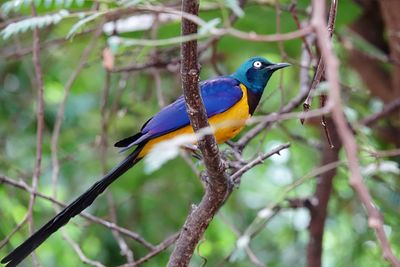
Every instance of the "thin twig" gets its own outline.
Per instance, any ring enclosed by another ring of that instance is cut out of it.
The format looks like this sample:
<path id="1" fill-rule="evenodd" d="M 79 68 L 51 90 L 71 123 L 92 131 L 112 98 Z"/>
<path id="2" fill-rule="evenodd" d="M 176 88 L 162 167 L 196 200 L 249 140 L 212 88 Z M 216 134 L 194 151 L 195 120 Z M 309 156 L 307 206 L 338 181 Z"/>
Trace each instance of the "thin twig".
<path id="1" fill-rule="evenodd" d="M 107 173 L 107 161 L 108 139 L 108 129 L 109 121 L 111 114 L 107 110 L 111 79 L 111 73 L 107 71 L 105 74 L 105 78 L 104 87 L 100 103 L 100 117 L 101 115 L 100 124 L 100 138 L 99 142 L 100 152 L 100 159 L 103 176 Z M 129 263 L 133 262 L 134 258 L 133 253 L 129 248 L 127 244 L 117 231 L 112 230 L 112 234 L 118 245 L 120 249 L 122 255 L 124 255 Z M 107 196 L 109 211 L 109 215 L 113 223 L 117 224 L 117 219 L 114 200 L 111 192 L 107 192 Z M 103 60 L 106 61 L 106 59 Z"/>
<path id="2" fill-rule="evenodd" d="M 384 105 L 383 109 L 381 111 L 371 115 L 367 117 L 360 121 L 360 124 L 367 126 L 371 126 L 378 122 L 380 119 L 384 118 L 391 113 L 399 109 L 400 107 L 400 98 L 398 98 Z"/>
<path id="3" fill-rule="evenodd" d="M 79 213 L 79 215 L 91 222 L 99 224 L 109 229 L 118 231 L 120 233 L 136 241 L 141 244 L 146 248 L 152 250 L 156 247 L 143 238 L 143 237 L 138 234 L 127 229 L 119 226 L 114 223 L 108 221 L 95 216 L 89 214 L 85 212 Z M 30 187 L 22 181 L 18 182 L 14 180 L 3 175 L 0 175 L 0 184 L 3 183 L 8 184 L 16 188 L 21 189 L 40 198 L 44 199 L 61 207 L 66 207 L 67 205 L 52 197 L 36 191 L 33 191 L 31 187 Z"/>
<path id="4" fill-rule="evenodd" d="M 56 190 L 56 186 L 59 174 L 59 168 L 60 170 L 58 155 L 58 142 L 62 124 L 64 116 L 65 108 L 68 98 L 71 89 L 75 81 L 84 67 L 87 61 L 89 56 L 97 42 L 97 41 L 101 34 L 102 27 L 100 25 L 95 32 L 94 36 L 81 55 L 80 60 L 77 67 L 70 76 L 64 87 L 64 93 L 63 98 L 59 106 L 57 113 L 53 131 L 51 139 L 51 148 L 52 172 L 52 176 L 53 197 L 57 197 Z"/>
<path id="5" fill-rule="evenodd" d="M 20 48 L 17 47 L 16 49 L 12 51 L 8 51 L 7 46 L 4 52 L 5 53 L 1 53 L 1 58 L 8 60 L 19 59 L 24 56 L 28 55 L 33 52 L 33 48 L 32 47 Z M 41 42 L 40 45 L 40 49 L 41 51 L 48 48 L 52 48 L 54 46 L 69 44 L 69 40 L 68 40 L 64 37 L 60 38 L 54 39 L 47 41 Z M 78 33 L 77 32 L 74 38 L 76 38 L 79 36 L 84 36 L 95 31 L 97 29 L 95 28 L 91 28 L 93 29 L 88 29 Z"/>
<path id="6" fill-rule="evenodd" d="M 39 30 L 36 26 L 33 31 L 33 57 L 32 59 L 35 71 L 37 94 L 37 129 L 36 152 L 36 156 L 34 172 L 32 179 L 32 190 L 34 193 L 37 189 L 41 172 L 42 152 L 43 141 L 44 119 L 44 100 L 43 93 L 44 95 L 43 81 L 43 77 L 41 65 L 40 60 L 40 35 Z M 33 214 L 33 207 L 35 203 L 35 194 L 31 193 L 30 198 L 28 210 L 29 231 L 32 235 L 34 231 Z M 40 266 L 39 262 L 37 261 L 36 254 L 32 253 L 33 262 L 35 266 Z M 36 17 L 36 11 L 34 3 L 31 4 L 32 15 Z"/>
<path id="7" fill-rule="evenodd" d="M 80 247 L 76 242 L 72 240 L 68 234 L 67 236 L 65 229 L 61 229 L 63 233 L 63 237 L 70 245 L 79 257 L 83 264 L 85 264 L 98 267 L 104 267 L 106 266 L 97 261 L 87 258 Z"/>
<path id="8" fill-rule="evenodd" d="M 310 108 L 312 103 L 312 99 L 315 91 L 322 78 L 325 71 L 325 68 L 322 56 L 321 56 L 319 60 L 317 68 L 311 87 L 309 94 L 303 105 L 304 111 L 305 112 L 307 112 Z M 336 0 L 332 0 L 331 3 L 328 20 L 328 24 L 327 29 L 329 33 L 329 37 L 332 38 L 336 20 L 337 8 L 338 1 Z M 326 132 L 326 127 L 325 130 Z"/>
<path id="9" fill-rule="evenodd" d="M 294 98 L 287 104 L 277 113 L 270 114 L 262 117 L 257 117 L 249 119 L 249 123 L 254 122 L 260 122 L 250 130 L 237 141 L 235 145 L 237 150 L 241 151 L 251 140 L 266 128 L 270 126 L 272 122 L 273 122 L 285 119 L 289 119 L 294 117 L 299 118 L 308 118 L 322 115 L 330 112 L 331 106 L 329 103 L 324 107 L 320 109 L 311 111 L 306 113 L 302 112 L 296 112 L 290 113 L 293 109 L 300 105 L 301 102 L 305 99 L 309 92 L 308 88 L 302 88 L 299 94 Z"/>
<path id="10" fill-rule="evenodd" d="M 334 145 L 332 141 L 331 135 L 328 128 L 328 124 L 325 116 L 324 113 L 321 117 L 321 124 L 324 130 L 324 132 L 331 149 L 335 148 L 334 147 Z M 320 95 L 319 100 L 320 98 L 320 107 L 324 107 L 326 103 L 326 100 L 327 96 L 323 94 L 324 95 Z"/>
<path id="11" fill-rule="evenodd" d="M 26 223 L 28 218 L 27 213 L 25 216 L 14 228 L 0 243 L 0 249 L 8 243 L 12 236 L 20 230 L 22 226 Z M 0 178 L 1 180 L 1 175 Z"/>
<path id="12" fill-rule="evenodd" d="M 302 28 L 302 24 L 299 19 L 297 12 L 297 3 L 292 3 L 289 8 L 289 12 L 290 12 L 297 27 L 297 29 L 301 29 Z M 307 52 L 309 57 L 312 58 L 313 58 L 313 54 L 308 41 L 307 41 L 306 37 L 303 36 L 302 38 L 304 47 Z M 278 1 L 277 4 L 278 6 Z"/>
<path id="13" fill-rule="evenodd" d="M 307 181 L 326 172 L 336 168 L 344 163 L 340 161 L 335 161 L 337 162 L 332 162 L 314 169 L 302 177 L 296 180 L 292 183 L 284 188 L 280 196 L 276 198 L 276 201 L 261 209 L 259 211 L 257 215 L 254 219 L 247 227 L 242 236 L 246 236 L 250 238 L 249 241 L 260 233 L 264 229 L 266 224 L 278 213 L 281 207 L 281 203 L 287 199 L 287 195 L 293 190 Z M 231 255 L 234 253 L 233 251 Z"/>
<path id="14" fill-rule="evenodd" d="M 168 248 L 170 246 L 178 239 L 180 233 L 175 233 L 156 246 L 155 248 L 146 255 L 141 258 L 133 263 L 121 265 L 121 266 L 118 267 L 133 267 L 138 266 L 144 263 L 153 257 L 157 255 Z"/>
<path id="15" fill-rule="evenodd" d="M 267 153 L 258 157 L 245 165 L 230 177 L 234 184 L 236 184 L 240 182 L 240 177 L 246 172 L 255 166 L 265 162 L 263 161 L 275 154 L 279 155 L 281 151 L 290 147 L 289 143 L 278 146 L 278 147 L 275 148 Z"/>
<path id="16" fill-rule="evenodd" d="M 374 151 L 366 150 L 366 152 L 370 154 L 373 157 L 377 158 L 388 157 L 392 157 L 399 156 L 400 154 L 400 148 L 396 149 L 386 150 Z"/>

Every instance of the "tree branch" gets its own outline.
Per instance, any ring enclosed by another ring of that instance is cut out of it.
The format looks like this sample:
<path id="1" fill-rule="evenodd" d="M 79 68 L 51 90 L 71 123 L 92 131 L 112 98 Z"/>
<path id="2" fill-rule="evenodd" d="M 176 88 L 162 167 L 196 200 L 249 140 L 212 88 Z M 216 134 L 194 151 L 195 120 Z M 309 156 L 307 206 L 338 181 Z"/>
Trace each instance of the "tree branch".
<path id="1" fill-rule="evenodd" d="M 228 182 L 228 178 L 225 172 L 225 168 L 220 157 L 219 151 L 214 135 L 207 135 L 198 143 L 203 156 L 209 180 L 207 184 L 205 193 L 198 207 L 194 207 L 187 218 L 168 264 L 169 267 L 176 266 L 188 266 L 195 248 L 213 217 L 222 205 L 229 191 Z M 199 91 L 199 69 L 197 55 L 197 40 L 186 42 L 181 45 L 181 69 L 182 87 L 187 109 L 191 124 L 195 132 L 202 128 L 209 127 L 206 112 Z M 196 0 L 182 0 L 182 11 L 194 15 L 198 15 L 199 2 Z M 182 22 L 182 35 L 188 35 L 197 33 L 197 25 L 183 17 Z"/>
<path id="2" fill-rule="evenodd" d="M 320 267 L 322 257 L 323 249 L 322 245 L 326 218 L 327 216 L 327 208 L 332 189 L 332 183 L 333 179 L 336 174 L 337 168 L 333 168 L 321 174 L 317 177 L 318 180 L 313 200 L 308 207 L 310 211 L 311 219 L 309 227 L 309 234 L 310 236 L 307 248 L 307 267 Z M 331 118 L 327 118 L 327 126 L 331 136 L 334 148 L 331 148 L 329 142 L 323 136 L 321 131 L 321 139 L 325 140 L 322 155 L 321 166 L 334 162 L 339 161 L 339 152 L 341 148 L 341 141 L 334 126 L 334 124 Z"/>
<path id="3" fill-rule="evenodd" d="M 362 120 L 361 121 L 360 123 L 367 126 L 371 126 L 373 125 L 381 119 L 387 116 L 400 108 L 400 97 L 384 105 L 383 109 L 382 110 L 367 117 Z"/>
<path id="4" fill-rule="evenodd" d="M 103 226 L 116 231 L 136 241 L 141 244 L 146 248 L 150 250 L 155 249 L 155 246 L 150 243 L 138 234 L 127 229 L 119 226 L 114 223 L 108 221 L 90 214 L 86 212 L 83 212 L 78 215 L 92 222 Z M 4 183 L 25 191 L 38 197 L 44 199 L 61 207 L 64 208 L 68 205 L 63 203 L 51 196 L 46 195 L 42 193 L 35 191 L 30 187 L 22 181 L 18 182 L 13 179 L 7 177 L 0 174 L 0 184 Z M 0 248 L 5 243 L 2 240 Z"/>
<path id="5" fill-rule="evenodd" d="M 354 188 L 357 193 L 359 198 L 366 209 L 369 217 L 368 221 L 369 227 L 375 230 L 375 233 L 382 249 L 384 258 L 390 262 L 392 266 L 399 267 L 400 263 L 393 253 L 383 228 L 383 218 L 374 204 L 366 186 L 363 182 L 357 155 L 357 143 L 344 115 L 342 105 L 338 70 L 339 64 L 337 59 L 332 50 L 329 33 L 325 26 L 324 16 L 325 12 L 325 1 L 313 0 L 313 14 L 311 22 L 317 35 L 318 44 L 325 61 L 326 67 L 326 74 L 327 80 L 330 85 L 329 100 L 332 104 L 332 116 L 343 144 L 347 157 L 348 165 L 350 172 L 350 178 L 349 183 Z"/>
<path id="6" fill-rule="evenodd" d="M 253 167 L 262 163 L 268 158 L 276 154 L 280 155 L 281 151 L 290 147 L 290 143 L 288 143 L 279 146 L 275 148 L 267 153 L 259 156 L 250 162 L 245 165 L 240 169 L 237 171 L 232 175 L 231 176 L 231 180 L 235 183 L 233 184 L 238 184 L 242 175 Z"/>

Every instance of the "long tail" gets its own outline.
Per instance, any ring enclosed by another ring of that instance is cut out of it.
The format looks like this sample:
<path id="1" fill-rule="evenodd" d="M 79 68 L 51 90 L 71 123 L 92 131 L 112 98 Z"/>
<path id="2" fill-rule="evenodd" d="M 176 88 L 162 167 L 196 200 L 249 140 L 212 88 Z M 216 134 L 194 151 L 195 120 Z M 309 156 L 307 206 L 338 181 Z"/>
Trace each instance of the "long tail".
<path id="1" fill-rule="evenodd" d="M 89 189 L 61 211 L 23 243 L 1 260 L 1 264 L 7 264 L 6 267 L 11 267 L 16 266 L 47 239 L 52 234 L 67 223 L 71 218 L 81 213 L 85 209 L 92 204 L 95 199 L 113 182 L 137 163 L 141 159 L 137 157 L 145 144 L 141 144 L 117 166 L 113 169 L 100 180 L 97 182 Z"/>

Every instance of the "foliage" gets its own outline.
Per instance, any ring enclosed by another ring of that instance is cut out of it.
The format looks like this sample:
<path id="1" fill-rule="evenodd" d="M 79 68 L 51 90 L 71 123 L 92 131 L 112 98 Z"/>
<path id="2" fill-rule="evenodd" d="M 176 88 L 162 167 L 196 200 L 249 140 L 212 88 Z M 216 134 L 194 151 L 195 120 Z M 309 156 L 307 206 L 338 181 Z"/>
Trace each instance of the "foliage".
<path id="1" fill-rule="evenodd" d="M 100 176 L 123 158 L 111 145 L 116 141 L 137 132 L 143 123 L 160 108 L 160 94 L 168 104 L 181 94 L 177 62 L 163 66 L 157 70 L 145 68 L 137 72 L 121 72 L 109 73 L 103 68 L 102 52 L 117 37 L 123 40 L 112 48 L 114 67 L 139 66 L 157 59 L 160 63 L 179 57 L 180 25 L 177 19 L 169 18 L 146 30 L 136 30 L 133 24 L 128 31 L 110 35 L 104 32 L 91 49 L 89 58 L 74 82 L 68 96 L 58 144 L 60 171 L 56 188 L 58 200 L 66 203 L 92 185 Z M 134 6 L 161 5 L 163 1 L 100 1 L 99 10 L 92 11 L 93 1 L 71 0 L 33 1 L 38 9 L 38 17 L 31 17 L 30 0 L 9 0 L 0 7 L 5 23 L 1 28 L 0 57 L 0 174 L 31 184 L 36 148 L 36 86 L 30 54 L 22 51 L 31 47 L 31 28 L 40 27 L 42 40 L 41 63 L 44 75 L 45 124 L 42 171 L 38 191 L 48 195 L 53 195 L 51 140 L 59 107 L 63 101 L 65 86 L 78 65 L 96 27 L 102 26 L 109 12 Z M 310 214 L 306 208 L 291 209 L 286 199 L 307 198 L 313 195 L 317 184 L 315 171 L 321 159 L 321 146 L 326 140 L 318 117 L 302 125 L 296 117 L 276 123 L 255 138 L 244 150 L 244 159 L 249 160 L 283 143 L 290 142 L 291 148 L 267 160 L 245 174 L 239 187 L 212 222 L 192 261 L 193 266 L 200 266 L 206 257 L 208 266 L 253 266 L 245 250 L 247 240 L 256 256 L 270 266 L 305 266 Z M 203 192 L 202 182 L 192 170 L 203 171 L 200 161 L 189 158 L 191 166 L 174 150 L 176 157 L 160 167 L 148 166 L 143 162 L 119 179 L 87 212 L 111 221 L 109 203 L 114 202 L 117 224 L 138 233 L 155 245 L 180 229 L 193 203 L 199 203 Z M 359 7 L 350 1 L 340 1 L 334 39 L 335 50 L 341 61 L 341 83 L 344 88 L 343 104 L 355 129 L 360 150 L 359 157 L 365 180 L 377 205 L 385 217 L 385 227 L 395 253 L 400 254 L 400 227 L 398 220 L 400 198 L 399 179 L 399 157 L 376 158 L 372 152 L 396 148 L 372 129 L 358 124 L 361 119 L 382 109 L 382 100 L 369 94 L 361 78 L 347 63 L 349 53 L 341 39 L 341 34 L 348 36 L 355 46 L 383 59 L 381 52 L 373 50 L 368 42 L 348 33 L 349 25 L 360 15 Z M 382 258 L 381 251 L 361 204 L 348 182 L 349 172 L 345 162 L 346 156 L 341 151 L 338 172 L 333 182 L 333 191 L 328 208 L 328 217 L 325 228 L 323 266 L 389 266 Z M 299 92 L 299 77 L 302 39 L 298 39 L 277 43 L 255 42 L 224 35 L 215 45 L 213 53 L 210 46 L 202 55 L 202 79 L 233 72 L 238 65 L 250 56 L 262 55 L 274 62 L 289 61 L 294 65 L 272 78 L 256 112 L 257 116 L 276 112 Z M 229 16 L 232 12 L 240 17 L 232 26 L 245 32 L 271 34 L 277 31 L 277 7 L 270 1 L 253 1 L 241 8 L 237 0 L 202 1 L 200 18 L 206 22 L 201 29 L 199 46 L 206 44 L 212 36 L 212 29 L 229 27 Z M 87 227 L 86 219 L 76 218 L 64 228 L 66 233 L 79 244 L 86 256 L 110 267 L 126 263 L 113 233 L 105 227 L 92 223 Z M 25 216 L 29 199 L 29 193 L 6 184 L 0 184 L 1 219 L 0 240 L 4 239 Z M 58 232 L 36 251 L 43 266 L 79 266 L 83 263 Z M 37 229 L 54 214 L 53 204 L 38 197 L 34 210 L 34 224 Z M 282 0 L 278 7 L 281 11 L 279 26 L 281 32 L 295 31 L 296 27 L 288 7 L 292 1 Z M 24 225 L 0 251 L 1 258 L 30 234 Z M 137 260 L 149 251 L 130 238 L 124 238 Z M 172 250 L 171 247 L 142 266 L 164 266 Z M 298 15 L 301 20 L 306 20 L 309 1 L 298 1 Z M 259 232 L 248 241 L 248 226 L 261 217 Z M 106 151 L 100 141 L 103 119 L 107 119 Z M 109 89 L 105 104 L 105 115 L 100 114 L 105 88 Z M 316 93 L 321 94 L 330 89 L 322 83 Z M 273 204 L 283 208 L 274 216 Z M 227 152 L 230 146 L 223 144 L 220 149 Z M 157 92 L 157 78 L 158 74 L 161 86 Z M 314 98 L 313 108 L 317 108 L 318 99 Z M 139 12 L 152 17 L 152 12 Z M 392 65 L 382 62 L 388 69 Z M 150 45 L 142 46 L 147 39 Z M 26 265 L 33 265 L 29 258 Z M 156 47 L 159 41 L 164 47 Z M 136 13 L 123 16 L 140 15 Z"/>
<path id="2" fill-rule="evenodd" d="M 69 12 L 66 10 L 61 10 L 54 14 L 47 15 L 38 17 L 34 17 L 19 21 L 18 22 L 9 24 L 6 28 L 1 31 L 0 34 L 5 40 L 16 34 L 26 32 L 27 30 L 31 30 L 35 28 L 43 28 L 53 24 L 58 24 L 64 18 L 69 16 Z"/>

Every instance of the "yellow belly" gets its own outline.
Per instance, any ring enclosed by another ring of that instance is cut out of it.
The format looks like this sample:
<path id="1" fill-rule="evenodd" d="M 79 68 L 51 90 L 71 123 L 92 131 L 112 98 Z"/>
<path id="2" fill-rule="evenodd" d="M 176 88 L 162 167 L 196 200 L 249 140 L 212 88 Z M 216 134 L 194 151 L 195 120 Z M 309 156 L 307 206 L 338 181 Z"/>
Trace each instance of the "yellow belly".
<path id="1" fill-rule="evenodd" d="M 245 86 L 241 84 L 240 87 L 242 89 L 243 95 L 240 101 L 230 108 L 224 112 L 213 116 L 208 119 L 210 125 L 213 129 L 214 133 L 217 143 L 223 143 L 237 135 L 241 131 L 245 124 L 246 120 L 250 117 L 247 96 L 247 91 Z M 193 129 L 191 125 L 189 125 L 178 129 L 174 131 L 151 140 L 147 143 L 139 154 L 138 158 L 144 157 L 154 145 L 160 142 L 171 139 L 179 135 L 186 134 L 193 134 Z"/>

